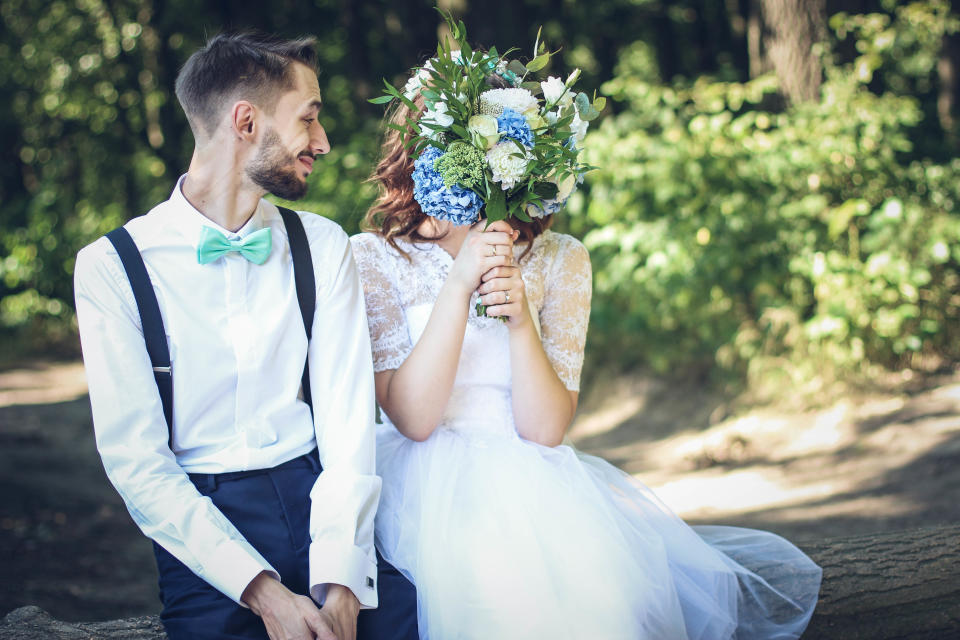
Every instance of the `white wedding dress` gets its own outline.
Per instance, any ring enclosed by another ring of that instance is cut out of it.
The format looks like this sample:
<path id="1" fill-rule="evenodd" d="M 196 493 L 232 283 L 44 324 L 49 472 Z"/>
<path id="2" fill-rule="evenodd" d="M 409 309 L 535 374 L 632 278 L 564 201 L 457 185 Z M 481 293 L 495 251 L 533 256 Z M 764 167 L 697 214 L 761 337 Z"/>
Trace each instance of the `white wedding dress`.
<path id="1" fill-rule="evenodd" d="M 383 414 L 378 430 L 377 468 L 384 484 L 376 521 L 376 541 L 381 554 L 417 586 L 420 636 L 431 640 L 580 639 L 666 640 L 774 639 L 799 637 L 812 614 L 820 584 L 821 569 L 789 542 L 771 533 L 730 527 L 689 527 L 643 485 L 606 462 L 565 445 L 551 448 L 521 440 L 514 427 L 510 396 L 536 381 L 511 381 L 508 329 L 496 319 L 477 318 L 471 309 L 453 392 L 441 423 L 424 443 L 404 438 Z M 436 244 L 397 241 L 408 255 L 404 256 L 375 234 L 361 234 L 352 238 L 355 256 L 364 284 L 376 372 L 398 368 L 420 337 L 453 259 Z M 572 237 L 547 231 L 536 239 L 521 263 L 527 293 L 547 356 L 567 388 L 578 389 L 591 293 L 590 263 L 585 248 Z"/>

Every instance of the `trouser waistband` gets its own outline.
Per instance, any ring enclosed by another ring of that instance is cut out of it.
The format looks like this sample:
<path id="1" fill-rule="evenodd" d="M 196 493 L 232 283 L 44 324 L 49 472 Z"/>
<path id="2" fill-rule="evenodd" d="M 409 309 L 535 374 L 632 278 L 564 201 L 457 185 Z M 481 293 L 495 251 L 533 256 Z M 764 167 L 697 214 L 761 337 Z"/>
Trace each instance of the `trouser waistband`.
<path id="1" fill-rule="evenodd" d="M 316 473 L 323 471 L 319 461 L 318 451 L 315 447 L 312 451 L 272 467 L 267 468 L 221 473 L 187 473 L 188 477 L 196 487 L 212 490 L 222 483 L 240 480 L 277 471 L 300 468 L 310 468 Z"/>

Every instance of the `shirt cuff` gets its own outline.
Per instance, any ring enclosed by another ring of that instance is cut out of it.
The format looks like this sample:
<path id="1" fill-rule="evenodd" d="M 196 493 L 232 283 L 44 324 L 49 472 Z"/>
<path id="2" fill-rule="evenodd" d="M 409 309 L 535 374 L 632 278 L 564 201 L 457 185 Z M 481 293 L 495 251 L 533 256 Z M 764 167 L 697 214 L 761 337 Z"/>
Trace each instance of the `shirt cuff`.
<path id="1" fill-rule="evenodd" d="M 243 607 L 248 606 L 240 600 L 244 590 L 259 573 L 265 571 L 279 581 L 280 577 L 274 568 L 258 553 L 253 548 L 233 540 L 220 545 L 208 556 L 202 560 L 204 578 L 214 587 Z"/>
<path id="2" fill-rule="evenodd" d="M 341 545 L 315 541 L 310 544 L 309 557 L 311 596 L 320 606 L 324 604 L 329 584 L 340 584 L 350 589 L 359 601 L 361 609 L 370 609 L 378 607 L 377 578 L 377 565 L 362 549 L 356 546 L 345 548 Z"/>

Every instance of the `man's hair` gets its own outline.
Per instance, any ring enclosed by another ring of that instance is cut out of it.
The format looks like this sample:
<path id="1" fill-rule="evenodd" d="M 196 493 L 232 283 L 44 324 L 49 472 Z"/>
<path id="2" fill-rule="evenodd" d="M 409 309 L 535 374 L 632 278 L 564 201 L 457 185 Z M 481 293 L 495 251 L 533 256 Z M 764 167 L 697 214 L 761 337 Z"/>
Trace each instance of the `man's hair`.
<path id="1" fill-rule="evenodd" d="M 185 112 L 195 136 L 212 134 L 221 116 L 224 105 L 230 100 L 246 99 L 263 108 L 271 111 L 280 95 L 294 87 L 294 77 L 290 69 L 291 63 L 299 62 L 315 70 L 317 60 L 314 37 L 304 37 L 292 40 L 285 40 L 255 32 L 217 34 L 201 49 L 191 55 L 179 73 L 175 85 L 176 95 Z"/>

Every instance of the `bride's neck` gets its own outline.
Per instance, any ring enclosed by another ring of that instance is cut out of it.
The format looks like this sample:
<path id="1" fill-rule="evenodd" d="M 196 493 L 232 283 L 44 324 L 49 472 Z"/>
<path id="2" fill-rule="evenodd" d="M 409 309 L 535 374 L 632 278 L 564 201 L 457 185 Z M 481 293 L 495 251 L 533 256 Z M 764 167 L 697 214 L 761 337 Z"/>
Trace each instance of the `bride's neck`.
<path id="1" fill-rule="evenodd" d="M 471 227 L 467 225 L 460 226 L 454 225 L 447 221 L 439 221 L 433 218 L 428 218 L 419 226 L 417 230 L 420 235 L 425 238 L 435 238 L 434 242 L 448 253 L 451 257 L 456 258 L 459 251 L 466 236 L 469 232 Z"/>

